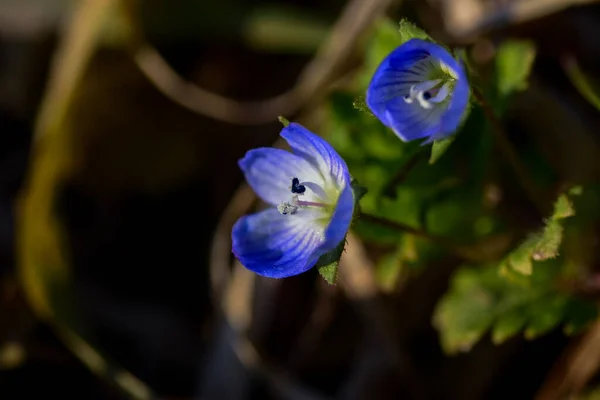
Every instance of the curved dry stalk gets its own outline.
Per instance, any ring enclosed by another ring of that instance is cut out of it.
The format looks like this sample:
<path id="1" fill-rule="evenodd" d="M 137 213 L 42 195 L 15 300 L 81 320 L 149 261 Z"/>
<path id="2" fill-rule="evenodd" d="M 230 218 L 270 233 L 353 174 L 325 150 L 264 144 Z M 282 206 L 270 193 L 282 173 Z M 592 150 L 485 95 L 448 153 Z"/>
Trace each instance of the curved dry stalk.
<path id="1" fill-rule="evenodd" d="M 264 100 L 247 102 L 239 101 L 209 91 L 180 77 L 154 47 L 143 40 L 139 25 L 130 7 L 125 11 L 135 31 L 136 43 L 133 56 L 138 67 L 155 87 L 172 101 L 193 112 L 235 125 L 260 125 L 273 122 L 279 115 L 292 115 L 307 104 L 325 94 L 331 88 L 339 69 L 348 59 L 358 39 L 370 26 L 373 21 L 384 13 L 394 0 L 354 0 L 349 2 L 333 28 L 328 38 L 322 45 L 314 58 L 304 69 L 293 88 L 281 94 Z"/>
<path id="2" fill-rule="evenodd" d="M 492 29 L 496 29 L 537 19 L 553 14 L 574 6 L 580 6 L 596 2 L 599 0 L 514 0 L 506 2 L 487 2 L 479 0 L 441 0 L 441 5 L 444 21 L 449 34 L 454 38 L 462 40 L 483 34 Z"/>
<path id="3" fill-rule="evenodd" d="M 552 369 L 543 385 L 536 395 L 535 400 L 557 400 L 576 397 L 581 394 L 585 386 L 599 369 L 600 365 L 600 321 L 596 321 L 583 336 L 569 345 Z"/>

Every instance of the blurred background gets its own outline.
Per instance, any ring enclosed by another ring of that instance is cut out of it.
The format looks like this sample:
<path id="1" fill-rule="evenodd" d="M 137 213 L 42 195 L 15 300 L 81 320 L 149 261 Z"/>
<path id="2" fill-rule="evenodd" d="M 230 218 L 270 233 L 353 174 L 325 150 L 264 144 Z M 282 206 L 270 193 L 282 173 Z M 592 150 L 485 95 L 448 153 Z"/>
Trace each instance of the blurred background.
<path id="1" fill-rule="evenodd" d="M 518 153 L 529 155 L 537 179 L 551 188 L 567 183 L 599 182 L 598 96 L 580 80 L 584 70 L 589 84 L 600 77 L 600 3 L 577 0 L 0 0 L 0 400 L 58 397 L 65 399 L 524 399 L 594 398 L 600 355 L 600 328 L 593 322 L 576 335 L 567 335 L 556 321 L 532 340 L 519 334 L 497 345 L 484 329 L 449 352 L 431 321 L 462 259 L 460 254 L 444 254 L 422 269 L 380 267 L 381 258 L 389 249 L 372 230 L 351 235 L 340 268 L 340 283 L 328 286 L 314 270 L 282 281 L 258 278 L 236 264 L 230 253 L 229 232 L 236 219 L 254 208 L 255 200 L 236 164 L 248 149 L 277 143 L 280 114 L 327 136 L 344 156 L 351 153 L 334 129 L 328 111 L 337 104 L 348 104 L 367 87 L 354 79 L 370 63 L 368 52 L 384 22 L 407 18 L 446 45 L 465 50 L 484 83 L 500 42 L 509 38 L 526 39 L 537 48 L 528 89 L 519 91 L 511 105 L 497 104 Z M 584 283 L 571 291 L 594 305 L 599 291 L 596 225 L 572 244 L 592 249 L 575 262 L 585 266 Z M 498 180 L 506 196 L 504 216 L 522 225 L 512 231 L 522 232 L 536 225 L 537 215 L 509 173 Z M 463 258 L 494 259 L 508 250 L 503 240 L 475 248 Z M 383 153 L 403 144 L 386 131 Z M 474 110 L 472 126 L 483 126 L 483 117 Z M 488 201 L 495 202 L 496 185 L 486 192 Z M 348 162 L 358 170 L 367 161 Z"/>

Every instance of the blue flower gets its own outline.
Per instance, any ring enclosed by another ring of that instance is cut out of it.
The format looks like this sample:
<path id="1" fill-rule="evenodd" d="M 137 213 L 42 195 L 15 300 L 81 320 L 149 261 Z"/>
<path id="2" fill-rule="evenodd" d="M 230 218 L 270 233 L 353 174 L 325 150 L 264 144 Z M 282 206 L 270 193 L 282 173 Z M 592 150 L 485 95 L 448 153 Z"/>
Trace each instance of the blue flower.
<path id="1" fill-rule="evenodd" d="M 444 138 L 455 132 L 461 121 L 469 100 L 469 86 L 465 70 L 460 62 L 455 59 L 442 46 L 420 39 L 412 39 L 397 48 L 384 59 L 373 76 L 367 91 L 366 102 L 371 111 L 380 119 L 382 123 L 394 131 L 401 140 L 406 141 L 426 138 L 425 143 Z"/>
<path id="2" fill-rule="evenodd" d="M 281 135 L 289 144 L 293 152 L 272 148 L 261 148 L 248 151 L 239 164 L 247 181 L 254 190 L 270 207 L 263 211 L 239 219 L 232 229 L 232 252 L 246 268 L 261 275 L 274 278 L 288 277 L 302 273 L 313 267 L 321 256 L 335 249 L 345 238 L 352 219 L 354 208 L 354 198 L 348 169 L 345 162 L 326 141 L 297 124 L 291 123 L 281 131 Z"/>

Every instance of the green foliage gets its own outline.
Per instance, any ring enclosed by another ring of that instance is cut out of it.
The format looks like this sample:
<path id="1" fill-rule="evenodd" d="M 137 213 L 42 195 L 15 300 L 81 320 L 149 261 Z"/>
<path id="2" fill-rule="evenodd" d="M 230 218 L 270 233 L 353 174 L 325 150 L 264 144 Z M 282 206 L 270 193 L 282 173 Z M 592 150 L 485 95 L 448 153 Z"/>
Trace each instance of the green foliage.
<path id="1" fill-rule="evenodd" d="M 584 262 L 576 244 L 588 236 L 578 230 L 590 223 L 589 217 L 600 218 L 597 202 L 600 198 L 600 189 L 574 187 L 557 198 L 552 214 L 547 217 L 540 228 L 531 232 L 515 245 L 515 239 L 524 231 L 514 228 L 520 221 L 508 220 L 486 200 L 486 184 L 497 181 L 502 170 L 498 168 L 488 124 L 480 107 L 471 108 L 457 134 L 445 140 L 434 142 L 430 150 L 416 142 L 404 143 L 370 113 L 365 103 L 364 92 L 374 72 L 384 57 L 402 43 L 414 37 L 430 40 L 425 33 L 406 21 L 398 25 L 385 19 L 376 25 L 364 48 L 365 62 L 348 89 L 330 95 L 326 119 L 328 139 L 346 160 L 355 177 L 370 190 L 361 200 L 361 211 L 451 242 L 468 243 L 453 250 L 455 256 L 472 259 L 468 254 L 480 253 L 486 265 L 459 267 L 448 291 L 439 302 L 432 320 L 439 331 L 442 347 L 449 354 L 468 350 L 488 332 L 493 343 L 499 344 L 521 333 L 530 340 L 560 326 L 570 335 L 580 331 L 598 315 L 595 306 L 560 288 L 562 283 L 571 283 L 578 272 L 576 266 Z M 451 250 L 434 241 L 358 217 L 352 227 L 364 241 L 378 250 L 375 262 L 377 282 L 381 291 L 394 292 L 416 271 L 427 265 L 432 265 Z M 482 83 L 483 91 L 501 118 L 514 94 L 525 89 L 535 56 L 535 47 L 528 41 L 509 40 L 501 44 L 497 53 L 492 79 Z M 499 249 L 491 250 L 483 244 L 499 237 Z M 548 168 L 528 152 L 529 160 L 538 169 Z M 514 204 L 502 203 L 501 207 L 511 208 Z M 571 243 L 572 250 L 565 249 L 565 242 Z M 513 202 L 500 196 L 499 201 Z"/>
<path id="2" fill-rule="evenodd" d="M 571 333 L 583 327 L 596 317 L 595 308 L 591 305 L 561 293 L 553 287 L 553 283 L 559 277 L 562 270 L 562 264 L 554 260 L 544 262 L 545 272 L 524 283 L 515 282 L 500 275 L 494 264 L 476 267 L 462 267 L 456 272 L 449 290 L 439 303 L 434 314 L 433 323 L 440 332 L 441 345 L 447 354 L 454 354 L 460 351 L 467 351 L 490 330 L 492 342 L 499 344 L 516 335 L 523 330 L 526 339 L 533 339 L 555 328 L 560 324 L 564 324 L 566 332 Z"/>
<path id="3" fill-rule="evenodd" d="M 387 18 L 382 18 L 375 24 L 372 35 L 370 36 L 365 44 L 364 70 L 357 75 L 357 86 L 364 90 L 367 86 L 373 74 L 383 59 L 391 52 L 399 46 L 409 40 L 415 38 L 430 40 L 429 36 L 422 30 L 404 18 L 399 24 Z"/>
<path id="4" fill-rule="evenodd" d="M 332 285 L 336 284 L 337 280 L 338 272 L 339 261 L 335 261 L 329 264 L 321 266 L 317 266 L 317 269 L 322 278 L 328 283 Z"/>
<path id="5" fill-rule="evenodd" d="M 455 136 L 452 136 L 444 140 L 434 141 L 432 147 L 431 154 L 429 162 L 430 164 L 434 164 L 443 154 L 455 140 Z"/>
<path id="6" fill-rule="evenodd" d="M 289 126 L 290 122 L 285 117 L 281 116 L 279 116 L 278 119 L 279 122 L 285 127 Z"/>
<path id="7" fill-rule="evenodd" d="M 398 30 L 400 34 L 400 44 L 407 42 L 409 40 L 414 39 L 431 40 L 428 34 L 411 22 L 406 19 L 402 19 L 399 24 L 400 26 Z"/>
<path id="8" fill-rule="evenodd" d="M 553 213 L 547 220 L 544 228 L 529 237 L 496 266 L 492 264 L 476 268 L 464 267 L 459 270 L 453 280 L 450 290 L 439 303 L 433 320 L 440 331 L 442 346 L 449 354 L 469 348 L 490 329 L 493 342 L 499 344 L 522 331 L 527 339 L 533 339 L 563 323 L 565 333 L 572 334 L 581 330 L 598 315 L 596 309 L 592 304 L 557 290 L 557 283 L 567 278 L 570 272 L 566 265 L 566 257 L 558 257 L 564 234 L 564 220 L 575 215 L 574 207 L 568 196 L 563 194 L 556 200 Z M 568 193 L 581 193 L 581 189 L 577 188 Z"/>
<path id="9" fill-rule="evenodd" d="M 400 282 L 404 278 L 410 273 L 410 269 L 419 264 L 419 252 L 420 248 L 418 239 L 412 234 L 406 233 L 401 237 L 397 246 L 393 252 L 382 257 L 377 264 L 376 269 L 376 277 L 378 285 L 383 292 L 392 292 L 398 287 Z"/>
<path id="10" fill-rule="evenodd" d="M 544 228 L 540 231 L 532 234 L 518 247 L 513 252 L 509 254 L 501 265 L 501 269 L 508 267 L 524 275 L 531 275 L 533 271 L 533 261 L 541 261 L 557 257 L 559 253 L 559 249 L 562 242 L 564 229 L 561 220 L 573 216 L 575 213 L 572 203 L 567 196 L 563 194 L 555 201 L 554 211 L 551 217 L 547 219 Z"/>
<path id="11" fill-rule="evenodd" d="M 359 111 L 375 117 L 369 109 L 367 104 L 366 103 L 366 97 L 365 95 L 361 95 L 355 99 L 353 103 L 354 108 Z"/>
<path id="12" fill-rule="evenodd" d="M 517 40 L 508 40 L 501 44 L 498 49 L 496 57 L 497 79 L 497 84 L 498 90 L 501 96 L 507 96 L 515 92 L 523 90 L 527 88 L 527 82 L 535 57 L 535 46 L 531 41 Z"/>

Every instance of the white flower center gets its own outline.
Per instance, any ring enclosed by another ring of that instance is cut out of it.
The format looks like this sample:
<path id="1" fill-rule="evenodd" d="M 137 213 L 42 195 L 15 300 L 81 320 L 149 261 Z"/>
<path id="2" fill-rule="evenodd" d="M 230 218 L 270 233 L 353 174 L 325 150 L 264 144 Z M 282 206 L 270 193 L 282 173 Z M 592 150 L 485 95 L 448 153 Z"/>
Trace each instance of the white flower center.
<path id="1" fill-rule="evenodd" d="M 436 79 L 434 80 L 430 80 L 417 84 L 411 86 L 409 94 L 404 97 L 404 101 L 409 104 L 410 104 L 417 100 L 420 106 L 425 109 L 431 109 L 436 104 L 438 104 L 446 100 L 450 92 L 450 82 L 446 82 L 442 84 L 442 79 Z"/>
<path id="2" fill-rule="evenodd" d="M 291 184 L 289 188 L 292 194 L 290 201 L 280 203 L 277 208 L 280 213 L 284 215 L 293 215 L 301 208 L 308 208 L 312 207 L 325 208 L 329 205 L 323 201 L 329 199 L 324 189 L 320 186 L 312 182 L 302 182 L 297 178 L 295 177 L 291 179 Z M 300 200 L 300 196 L 305 196 L 307 187 L 313 194 L 313 199 L 322 200 L 320 201 L 306 201 Z"/>

